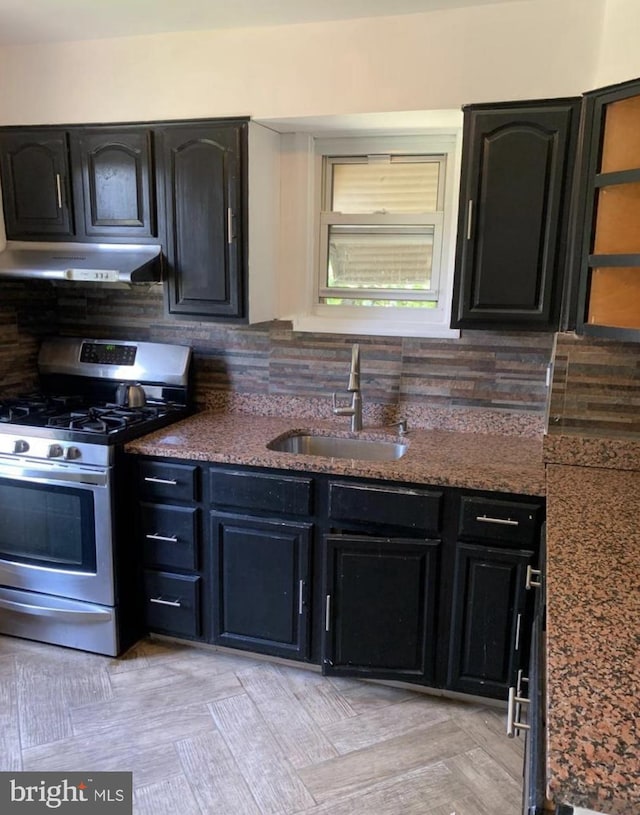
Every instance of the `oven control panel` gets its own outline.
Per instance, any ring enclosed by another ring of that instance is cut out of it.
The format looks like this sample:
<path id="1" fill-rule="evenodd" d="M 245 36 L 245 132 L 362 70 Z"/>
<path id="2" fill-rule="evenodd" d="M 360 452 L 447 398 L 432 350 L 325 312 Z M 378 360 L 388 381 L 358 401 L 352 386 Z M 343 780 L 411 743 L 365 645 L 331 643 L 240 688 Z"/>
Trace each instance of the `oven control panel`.
<path id="1" fill-rule="evenodd" d="M 101 364 L 124 366 L 131 366 L 135 364 L 137 348 L 135 345 L 129 345 L 110 343 L 105 343 L 83 342 L 81 347 L 80 362 L 84 363 Z"/>
<path id="2" fill-rule="evenodd" d="M 51 463 L 59 463 L 67 467 L 74 466 L 103 466 L 111 464 L 111 445 L 77 442 L 70 442 L 65 440 L 57 441 L 50 438 L 34 436 L 17 436 L 0 432 L 0 457 L 3 461 L 26 462 L 47 461 Z"/>

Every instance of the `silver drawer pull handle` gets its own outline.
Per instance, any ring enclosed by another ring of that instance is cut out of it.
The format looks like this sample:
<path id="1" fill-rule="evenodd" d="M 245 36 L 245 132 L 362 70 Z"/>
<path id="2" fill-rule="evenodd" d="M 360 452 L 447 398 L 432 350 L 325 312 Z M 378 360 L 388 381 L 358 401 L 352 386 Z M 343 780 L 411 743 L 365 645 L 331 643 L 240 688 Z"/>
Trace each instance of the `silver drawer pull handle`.
<path id="1" fill-rule="evenodd" d="M 304 591 L 304 581 L 299 579 L 299 604 L 298 611 L 299 615 L 302 615 L 304 610 L 304 599 L 303 595 Z"/>
<path id="2" fill-rule="evenodd" d="M 325 631 L 328 632 L 330 631 L 331 613 L 331 595 L 327 595 L 326 598 L 325 621 Z"/>
<path id="3" fill-rule="evenodd" d="M 508 737 L 512 738 L 516 735 L 516 731 L 530 729 L 530 725 L 521 722 L 517 720 L 515 715 L 516 711 L 516 705 L 529 704 L 529 699 L 518 696 L 515 687 L 511 686 L 509 689 L 506 733 Z"/>
<path id="4" fill-rule="evenodd" d="M 177 480 L 173 479 L 165 479 L 154 477 L 144 477 L 144 481 L 154 483 L 169 485 L 177 485 Z"/>
<path id="5" fill-rule="evenodd" d="M 542 574 L 542 570 L 535 569 L 529 564 L 526 571 L 525 587 L 528 591 L 532 588 L 538 588 L 542 585 L 540 580 L 536 580 L 533 578 L 540 578 Z"/>
<path id="6" fill-rule="evenodd" d="M 150 540 L 160 541 L 174 543 L 178 543 L 178 536 L 165 536 L 155 533 L 151 534 L 146 534 L 145 537 Z"/>
<path id="7" fill-rule="evenodd" d="M 488 517 L 485 515 L 481 516 L 476 516 L 476 521 L 480 522 L 512 526 L 518 526 L 520 521 L 507 518 L 508 519 Z"/>
<path id="8" fill-rule="evenodd" d="M 148 598 L 151 603 L 163 605 L 177 608 L 181 608 L 181 601 L 179 600 L 172 601 L 164 599 L 160 597 L 155 598 Z"/>

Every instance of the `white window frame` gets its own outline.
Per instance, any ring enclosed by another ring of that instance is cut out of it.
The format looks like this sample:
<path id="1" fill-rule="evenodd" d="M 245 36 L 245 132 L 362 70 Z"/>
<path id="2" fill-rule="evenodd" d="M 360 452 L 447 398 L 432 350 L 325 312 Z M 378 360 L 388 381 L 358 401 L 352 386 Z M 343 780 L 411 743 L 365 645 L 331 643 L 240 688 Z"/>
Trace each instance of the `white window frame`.
<path id="1" fill-rule="evenodd" d="M 317 287 L 317 297 L 319 306 L 322 298 L 371 299 L 426 301 L 437 301 L 439 294 L 439 286 L 444 215 L 446 168 L 446 155 L 440 154 L 413 155 L 407 154 L 377 154 L 373 156 L 339 156 L 324 153 L 322 160 L 323 185 L 322 204 L 319 216 L 319 253 Z M 433 227 L 431 288 L 425 291 L 409 291 L 405 289 L 341 289 L 327 286 L 329 237 L 330 227 L 339 225 L 371 227 L 371 231 L 375 232 L 377 227 L 393 229 L 394 225 L 405 227 Z M 427 160 L 440 164 L 436 210 L 419 213 L 387 214 L 350 214 L 332 210 L 332 167 L 337 164 L 377 162 L 384 163 L 399 155 L 408 163 L 421 163 Z M 335 309 L 344 306 L 330 306 Z"/>
<path id="2" fill-rule="evenodd" d="M 313 138 L 314 181 L 312 193 L 314 202 L 313 225 L 313 267 L 311 271 L 312 287 L 312 299 L 304 313 L 293 316 L 294 330 L 351 334 L 368 334 L 388 336 L 459 337 L 460 331 L 450 328 L 450 323 L 455 247 L 455 224 L 457 220 L 457 191 L 459 187 L 460 132 L 450 132 L 404 136 L 392 134 L 382 136 L 357 136 L 322 138 Z M 437 308 L 423 308 L 327 305 L 319 301 L 321 288 L 319 283 L 322 266 L 322 243 L 320 226 L 323 201 L 323 162 L 325 156 L 370 155 L 374 154 L 397 155 L 442 155 L 446 157 L 445 178 L 441 181 L 444 199 L 441 239 L 439 253 L 439 295 Z"/>

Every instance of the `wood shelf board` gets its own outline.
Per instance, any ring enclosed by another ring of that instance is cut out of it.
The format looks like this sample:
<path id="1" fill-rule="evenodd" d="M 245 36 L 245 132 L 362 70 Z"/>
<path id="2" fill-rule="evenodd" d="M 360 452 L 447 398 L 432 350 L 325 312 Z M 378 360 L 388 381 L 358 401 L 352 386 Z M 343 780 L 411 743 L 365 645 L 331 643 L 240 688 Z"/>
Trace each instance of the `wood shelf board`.
<path id="1" fill-rule="evenodd" d="M 604 132 L 600 173 L 606 173 L 637 168 L 640 154 L 640 94 L 608 104 L 605 109 Z"/>
<path id="2" fill-rule="evenodd" d="M 598 325 L 622 328 L 640 329 L 640 268 L 632 267 L 596 268 L 591 271 L 588 319 L 588 323 Z"/>

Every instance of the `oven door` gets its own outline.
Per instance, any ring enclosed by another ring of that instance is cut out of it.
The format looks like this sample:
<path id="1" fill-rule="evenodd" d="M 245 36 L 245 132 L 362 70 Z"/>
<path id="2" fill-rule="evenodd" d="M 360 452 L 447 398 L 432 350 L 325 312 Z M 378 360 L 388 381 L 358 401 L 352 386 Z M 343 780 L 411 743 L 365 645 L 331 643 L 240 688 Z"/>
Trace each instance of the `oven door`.
<path id="1" fill-rule="evenodd" d="M 65 463 L 19 460 L 0 455 L 0 586 L 110 606 L 115 605 L 112 554 L 111 472 L 109 468 L 79 466 Z"/>

